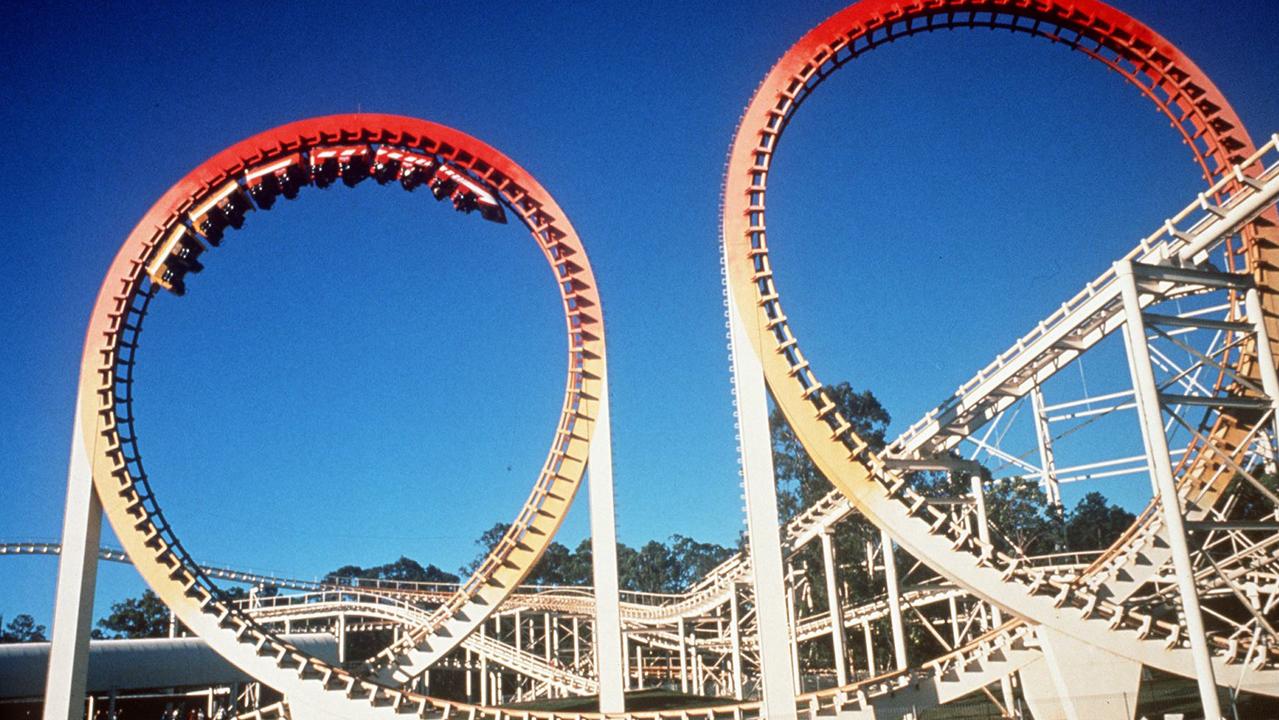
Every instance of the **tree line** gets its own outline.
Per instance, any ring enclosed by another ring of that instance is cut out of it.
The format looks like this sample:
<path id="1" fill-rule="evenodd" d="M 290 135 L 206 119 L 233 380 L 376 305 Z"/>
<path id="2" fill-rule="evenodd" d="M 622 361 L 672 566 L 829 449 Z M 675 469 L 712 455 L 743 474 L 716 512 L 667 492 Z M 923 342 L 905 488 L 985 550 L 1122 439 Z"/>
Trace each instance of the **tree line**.
<path id="1" fill-rule="evenodd" d="M 1019 477 L 991 483 L 989 473 L 983 470 L 986 504 L 993 541 L 1004 553 L 1033 555 L 1062 551 L 1098 550 L 1109 546 L 1134 521 L 1134 516 L 1093 491 L 1068 510 L 1050 507 L 1038 483 Z M 743 536 L 735 548 L 675 534 L 663 542 L 652 540 L 638 548 L 618 544 L 619 583 L 623 590 L 672 594 L 685 590 L 746 544 Z M 830 491 L 832 486 L 812 462 L 779 410 L 771 414 L 772 446 L 781 519 L 787 521 Z M 879 529 L 856 514 L 836 526 L 834 539 L 839 560 L 839 579 L 848 603 L 872 600 L 881 586 L 866 553 L 879 540 Z M 374 578 L 390 580 L 453 583 L 472 573 L 510 526 L 498 522 L 474 541 L 479 550 L 473 561 L 454 574 L 407 557 L 378 566 L 343 565 L 326 574 L 331 578 Z M 168 608 L 148 589 L 140 595 L 114 604 L 95 629 L 94 637 L 162 637 L 169 632 Z M 841 383 L 826 390 L 857 433 L 876 450 L 883 450 L 891 417 L 873 393 Z M 591 544 L 588 538 L 572 549 L 553 541 L 525 582 L 536 585 L 593 585 Z M 968 481 L 945 473 L 920 472 L 911 475 L 910 482 L 926 495 L 968 495 Z M 811 542 L 790 561 L 808 587 L 822 587 L 820 546 Z M 18 642 L 44 640 L 44 626 L 36 626 L 30 615 L 18 615 L 2 633 L 0 642 Z M 824 591 L 804 593 L 805 607 L 817 611 L 825 609 Z M 234 587 L 227 592 L 232 599 L 244 596 L 244 590 Z"/>

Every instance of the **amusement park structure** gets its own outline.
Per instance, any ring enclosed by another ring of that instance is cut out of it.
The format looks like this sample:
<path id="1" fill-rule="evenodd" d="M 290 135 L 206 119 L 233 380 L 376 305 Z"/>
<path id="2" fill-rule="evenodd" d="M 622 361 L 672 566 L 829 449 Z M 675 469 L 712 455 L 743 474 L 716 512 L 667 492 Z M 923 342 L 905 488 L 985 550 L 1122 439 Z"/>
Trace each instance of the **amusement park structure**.
<path id="1" fill-rule="evenodd" d="M 1278 283 L 1279 134 L 1257 145 L 1216 85 L 1183 53 L 1144 24 L 1096 0 L 863 0 L 828 18 L 793 45 L 771 69 L 744 110 L 729 152 L 722 191 L 723 284 L 749 544 L 681 595 L 619 592 L 613 515 L 607 368 L 601 292 L 580 238 L 550 194 L 514 161 L 469 135 L 423 120 L 376 114 L 324 117 L 286 125 L 237 143 L 199 166 L 163 195 L 124 242 L 98 293 L 84 346 L 62 542 L 0 545 L 0 553 L 61 554 L 44 708 L 45 720 L 80 718 L 86 693 L 93 589 L 99 559 L 132 563 L 182 626 L 280 701 L 260 704 L 228 691 L 224 711 L 257 718 L 643 718 L 664 719 L 900 718 L 980 692 L 1004 717 L 1133 719 L 1144 667 L 1195 680 L 1203 717 L 1220 720 L 1240 693 L 1279 699 L 1279 499 L 1262 476 L 1279 464 Z M 273 577 L 199 564 L 184 548 L 143 465 L 133 403 L 139 334 L 149 313 L 187 291 L 228 230 L 311 188 L 371 182 L 426 190 L 479 220 L 522 223 L 549 264 L 564 311 L 568 369 L 564 400 L 547 459 L 509 529 L 470 578 L 458 584 Z M 1204 189 L 1063 303 L 934 409 L 879 451 L 856 433 L 820 380 L 783 310 L 770 248 L 787 240 L 767 228 L 766 200 L 773 157 L 794 114 L 825 79 L 873 49 L 936 29 L 997 29 L 1042 38 L 1104 64 L 1149 99 L 1180 133 L 1206 181 Z M 1058 507 L 1064 482 L 1122 475 L 1149 478 L 1152 501 L 1129 530 L 1105 551 L 1032 556 L 1000 533 L 985 507 L 990 486 L 1018 476 L 1036 481 Z M 588 475 L 594 573 L 590 588 L 523 587 Z M 833 490 L 784 525 L 779 521 L 769 425 L 770 396 Z M 866 569 L 884 587 L 870 602 L 848 603 L 832 533 L 855 517 L 874 526 Z M 664 685 L 718 701 L 670 710 L 627 711 L 624 691 Z M 1060 375 L 1103 348 L 1114 348 L 1123 365 L 1082 398 Z M 598 711 L 529 710 L 512 702 L 598 695 Z M 333 632 L 337 659 L 321 657 L 291 639 L 296 630 Z M 793 565 L 809 543 L 820 545 L 819 583 L 806 583 Z M 465 701 L 432 694 L 440 671 L 463 674 Z M 390 638 L 385 648 L 364 657 L 347 657 L 353 634 Z M 817 668 L 800 650 L 813 643 L 829 644 L 831 664 Z M 123 549 L 99 547 L 104 513 Z M 231 599 L 214 580 L 254 587 L 246 599 Z M 945 650 L 927 658 L 912 652 L 918 635 Z M 949 479 L 931 487 L 917 481 L 921 472 Z"/>

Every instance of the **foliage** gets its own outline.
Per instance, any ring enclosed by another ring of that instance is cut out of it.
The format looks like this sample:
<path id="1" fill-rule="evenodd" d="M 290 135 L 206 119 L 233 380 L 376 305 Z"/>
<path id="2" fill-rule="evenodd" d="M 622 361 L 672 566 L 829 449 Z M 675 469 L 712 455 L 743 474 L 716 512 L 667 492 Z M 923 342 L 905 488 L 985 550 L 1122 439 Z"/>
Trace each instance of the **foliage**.
<path id="1" fill-rule="evenodd" d="M 1235 521 L 1252 521 L 1273 520 L 1279 510 L 1272 501 L 1250 482 L 1242 476 L 1236 476 L 1233 481 L 1234 506 L 1230 516 Z M 1271 473 L 1262 473 L 1254 476 L 1260 485 L 1273 494 L 1279 495 L 1279 474 Z"/>
<path id="2" fill-rule="evenodd" d="M 1134 523 L 1135 515 L 1117 506 L 1108 503 L 1103 495 L 1097 492 L 1090 492 L 1082 498 L 1069 515 L 1065 525 L 1066 545 L 1071 551 L 1099 550 L 1107 548 Z"/>
<path id="3" fill-rule="evenodd" d="M 0 643 L 16 643 L 41 642 L 46 640 L 45 631 L 45 626 L 36 624 L 32 615 L 23 613 L 13 617 L 7 625 L 0 629 Z M 0 616 L 0 624 L 3 624 L 3 616 Z"/>
<path id="4" fill-rule="evenodd" d="M 99 631 L 95 633 L 95 637 L 127 638 L 149 638 L 164 637 L 168 635 L 170 614 L 166 606 L 150 589 L 145 589 L 140 597 L 127 599 L 113 604 L 110 613 L 105 617 L 98 620 Z"/>
<path id="5" fill-rule="evenodd" d="M 444 571 L 432 564 L 423 567 L 418 561 L 402 556 L 398 560 L 383 565 L 366 568 L 354 565 L 343 566 L 327 574 L 327 578 L 364 578 L 400 581 L 454 583 L 459 581 L 459 576 Z"/>
<path id="6" fill-rule="evenodd" d="M 667 543 L 651 541 L 637 550 L 619 542 L 618 549 L 619 583 L 622 589 L 647 592 L 679 592 L 699 580 L 714 567 L 732 555 L 732 549 L 713 543 L 703 543 L 681 535 L 673 535 Z M 587 538 L 571 551 L 561 543 L 552 542 L 524 582 L 535 585 L 569 585 L 584 586 L 593 584 L 593 572 L 591 542 Z M 506 532 L 508 525 L 499 523 L 484 533 L 474 543 L 481 550 L 472 562 L 461 570 L 465 573 L 472 573 Z"/>
<path id="7" fill-rule="evenodd" d="M 784 523 L 828 493 L 833 488 L 810 458 L 779 408 L 775 408 L 770 416 L 771 434 L 775 475 L 777 480 L 779 513 Z M 849 422 L 853 430 L 876 451 L 882 450 L 886 442 L 885 434 L 892 418 L 870 390 L 856 391 L 846 382 L 824 388 L 830 399 Z"/>

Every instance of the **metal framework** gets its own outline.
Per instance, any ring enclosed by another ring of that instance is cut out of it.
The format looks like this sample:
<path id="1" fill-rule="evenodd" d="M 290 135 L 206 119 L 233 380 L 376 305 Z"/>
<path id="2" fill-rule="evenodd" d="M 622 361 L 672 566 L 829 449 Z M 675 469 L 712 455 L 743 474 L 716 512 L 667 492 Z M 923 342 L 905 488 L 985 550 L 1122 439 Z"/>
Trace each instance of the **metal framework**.
<path id="1" fill-rule="evenodd" d="M 46 719 L 76 718 L 96 558 L 132 561 L 185 627 L 287 701 L 250 711 L 255 716 L 509 719 L 502 702 L 600 693 L 602 713 L 523 713 L 548 718 L 624 717 L 621 690 L 663 685 L 736 699 L 733 704 L 644 714 L 661 719 L 894 718 L 980 691 L 1009 718 L 1026 706 L 1036 718 L 1129 718 L 1142 665 L 1197 679 L 1205 717 L 1221 718 L 1217 686 L 1279 697 L 1279 499 L 1257 476 L 1279 459 L 1279 379 L 1276 375 L 1279 243 L 1273 206 L 1279 194 L 1279 135 L 1257 149 L 1220 91 L 1192 61 L 1147 26 L 1096 0 L 863 0 L 826 20 L 796 43 L 770 71 L 744 111 L 729 153 L 723 191 L 722 243 L 726 312 L 750 544 L 681 595 L 618 593 L 613 537 L 606 370 L 600 297 L 581 242 L 546 190 L 504 155 L 459 132 L 423 121 L 380 115 L 336 116 L 287 125 L 234 145 L 185 177 L 149 211 L 112 263 L 90 321 L 78 398 L 63 542 L 0 544 L 0 553 L 62 553 Z M 162 289 L 179 295 L 226 229 L 307 187 L 369 180 L 428 186 L 436 198 L 495 222 L 515 213 L 544 252 L 563 300 L 569 356 L 565 401 L 551 451 L 515 524 L 472 577 L 460 585 L 274 578 L 195 564 L 165 520 L 142 465 L 132 412 L 133 368 L 142 321 Z M 919 33 L 951 28 L 998 29 L 1041 37 L 1104 64 L 1149 98 L 1183 137 L 1208 183 L 1206 190 L 877 454 L 850 429 L 799 348 L 773 277 L 765 203 L 773 154 L 796 111 L 825 78 L 869 51 Z M 1060 485 L 1083 478 L 1149 476 L 1152 504 L 1113 546 L 1100 552 L 1031 557 L 991 526 L 978 459 L 999 463 L 993 483 L 1016 475 L 1040 482 L 1051 507 L 1060 507 Z M 589 465 L 596 588 L 518 588 L 557 529 Z M 766 407 L 770 395 L 835 490 L 779 529 Z M 393 629 L 396 641 L 367 662 L 331 664 L 307 655 L 278 636 L 299 626 L 332 630 L 344 651 L 350 633 Z M 831 533 L 854 516 L 877 526 L 867 548 L 866 576 L 885 585 L 872 602 L 850 603 Z M 1101 393 L 1063 399 L 1062 371 L 1122 341 L 1125 380 Z M 1134 447 L 1118 456 L 1086 438 L 1090 426 L 1127 421 Z M 468 703 L 431 697 L 431 667 L 465 672 Z M 227 603 L 212 578 L 301 592 Z M 951 473 L 956 497 L 929 497 L 917 488 L 916 471 Z M 122 552 L 97 547 L 103 511 L 125 547 Z M 822 545 L 814 583 L 798 552 L 814 539 Z M 830 667 L 816 668 L 809 656 L 816 643 L 831 649 Z M 920 657 L 920 635 L 942 653 Z"/>
<path id="2" fill-rule="evenodd" d="M 319 118 L 286 125 L 238 143 L 200 165 L 161 197 L 128 237 L 109 270 L 92 313 L 84 349 L 63 546 L 75 545 L 77 553 L 63 553 L 45 717 L 68 717 L 82 695 L 88 608 L 91 604 L 98 514 L 104 511 L 137 569 L 184 625 L 241 668 L 287 694 L 293 703 L 332 713 L 385 704 L 388 687 L 409 682 L 463 641 L 518 585 L 540 557 L 562 521 L 591 460 L 597 481 L 612 482 L 607 447 L 607 402 L 604 337 L 598 288 L 578 236 L 555 201 L 526 171 L 494 149 L 458 131 L 421 120 L 387 115 L 356 115 Z M 134 423 L 132 383 L 141 324 L 161 289 L 183 295 L 189 275 L 200 271 L 202 254 L 221 243 L 226 227 L 239 228 L 252 210 L 268 210 L 280 197 L 291 198 L 307 186 L 353 185 L 369 179 L 384 184 L 395 181 L 409 191 L 423 184 L 437 200 L 448 198 L 456 209 L 504 223 L 508 207 L 531 233 L 550 266 L 562 300 L 568 348 L 568 371 L 564 402 L 549 453 L 530 494 L 510 528 L 473 575 L 446 602 L 370 662 L 359 677 L 306 655 L 225 602 L 215 584 L 192 560 L 165 519 L 144 468 Z M 602 638 L 610 657 L 604 658 L 605 707 L 621 710 L 617 642 Z M 613 557 L 611 492 L 595 483 L 596 526 L 608 532 L 599 557 Z M 600 586 L 616 585 L 615 560 L 601 563 Z"/>

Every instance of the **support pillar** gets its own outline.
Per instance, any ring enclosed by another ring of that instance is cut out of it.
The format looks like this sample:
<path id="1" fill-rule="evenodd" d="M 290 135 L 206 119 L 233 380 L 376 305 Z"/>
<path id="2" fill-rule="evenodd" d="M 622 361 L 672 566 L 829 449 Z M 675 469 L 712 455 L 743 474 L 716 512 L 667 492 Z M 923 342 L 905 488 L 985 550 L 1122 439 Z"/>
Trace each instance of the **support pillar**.
<path id="1" fill-rule="evenodd" d="M 637 690 L 643 690 L 645 686 L 645 671 L 643 650 L 643 646 L 639 643 L 635 643 L 636 681 L 634 687 Z"/>
<path id="2" fill-rule="evenodd" d="M 877 665 L 875 659 L 875 653 L 871 628 L 868 620 L 864 620 L 862 624 L 865 649 L 867 656 L 867 671 L 869 677 L 874 677 L 877 673 Z"/>
<path id="3" fill-rule="evenodd" d="M 745 324 L 731 295 L 728 299 L 731 356 L 735 403 L 738 415 L 739 445 L 745 494 L 750 556 L 755 595 L 763 704 L 761 714 L 771 720 L 794 720 L 797 714 L 795 705 L 796 687 L 790 671 L 791 662 L 788 639 L 793 630 L 786 623 L 785 594 L 778 514 L 766 391 L 762 364 L 752 345 Z"/>
<path id="4" fill-rule="evenodd" d="M 988 517 L 984 499 L 984 488 L 981 477 L 974 474 L 971 478 L 971 488 L 977 519 L 977 525 L 978 537 L 983 546 L 991 547 Z M 1011 712 L 1014 700 L 1011 681 L 1008 675 L 1000 677 L 1001 694 L 1005 708 Z M 1002 617 L 1001 610 L 991 603 L 988 607 L 993 624 L 997 627 L 1002 625 Z M 981 617 L 985 618 L 984 610 Z"/>
<path id="5" fill-rule="evenodd" d="M 479 690 L 480 694 L 480 704 L 486 706 L 491 704 L 490 700 L 489 675 L 488 662 L 486 654 L 480 654 L 480 686 Z M 480 623 L 480 636 L 482 641 L 486 639 L 487 633 L 487 623 Z"/>
<path id="6" fill-rule="evenodd" d="M 43 710 L 43 720 L 80 720 L 84 708 L 89 644 L 102 520 L 102 507 L 92 483 L 92 472 L 85 444 L 81 436 L 81 408 L 77 399 L 69 464 L 67 490 L 51 640 Z"/>
<path id="7" fill-rule="evenodd" d="M 734 697 L 739 700 L 743 699 L 742 661 L 740 631 L 740 613 L 737 583 L 733 582 L 730 594 L 730 626 L 732 679 Z"/>
<path id="8" fill-rule="evenodd" d="M 787 587 L 786 602 L 787 620 L 789 627 L 797 627 L 797 607 L 796 588 L 797 582 L 795 568 L 787 562 Z M 789 633 L 789 642 L 792 678 L 797 692 L 802 691 L 802 681 L 799 663 L 798 645 L 795 633 Z"/>
<path id="9" fill-rule="evenodd" d="M 820 535 L 823 558 L 829 614 L 832 628 L 831 635 L 835 664 L 837 683 L 840 687 L 848 683 L 847 645 L 843 617 L 842 605 L 838 592 L 832 530 L 828 530 Z"/>
<path id="10" fill-rule="evenodd" d="M 465 695 L 468 702 L 474 702 L 475 699 L 473 685 L 473 657 L 472 650 L 465 650 L 464 659 Z"/>
<path id="11" fill-rule="evenodd" d="M 339 613 L 337 627 L 337 641 L 338 663 L 343 666 L 346 661 L 346 648 L 347 644 L 346 640 L 347 630 L 346 613 Z"/>
<path id="12" fill-rule="evenodd" d="M 598 412 L 588 456 L 590 521 L 595 599 L 595 624 L 594 633 L 596 673 L 599 685 L 599 711 L 609 713 L 623 713 L 625 702 L 623 677 L 625 666 L 621 637 L 621 623 L 615 518 L 607 364 L 601 359 L 604 369 L 599 380 Z"/>
<path id="13" fill-rule="evenodd" d="M 1183 516 L 1164 431 L 1160 399 L 1147 344 L 1145 323 L 1132 263 L 1123 260 L 1114 265 L 1122 297 L 1125 316 L 1124 332 L 1128 340 L 1129 363 L 1149 470 L 1155 481 L 1168 537 L 1182 609 L 1189 638 L 1205 720 L 1222 720 L 1214 674 L 1185 533 Z"/>
<path id="14" fill-rule="evenodd" d="M 1279 424 L 1279 370 L 1277 370 L 1265 322 L 1265 317 L 1257 289 L 1253 286 L 1245 294 L 1245 307 L 1249 321 L 1253 324 L 1256 337 L 1257 366 L 1263 389 L 1270 400 L 1272 409 L 1271 430 L 1273 441 L 1271 449 L 1271 464 L 1279 460 Z"/>
<path id="15" fill-rule="evenodd" d="M 627 633 L 623 632 L 622 637 L 623 656 L 625 659 L 625 671 L 623 675 L 624 683 L 624 690 L 630 690 L 634 688 L 634 684 L 630 672 L 630 645 L 630 637 Z"/>
<path id="16" fill-rule="evenodd" d="M 1059 481 L 1057 475 L 1051 433 L 1049 426 L 1042 390 L 1039 386 L 1035 386 L 1031 393 L 1032 404 L 1034 421 L 1042 469 L 1041 484 L 1050 506 L 1059 510 L 1062 506 Z"/>
<path id="17" fill-rule="evenodd" d="M 679 661 L 680 683 L 681 692 L 686 694 L 689 692 L 688 671 L 688 657 L 687 640 L 684 617 L 680 616 L 677 622 L 677 629 L 679 637 L 678 647 L 679 655 Z"/>
<path id="18" fill-rule="evenodd" d="M 1141 675 L 1141 665 L 1079 641 L 1047 628 L 1039 627 L 1036 632 L 1045 656 L 1020 669 L 1023 695 L 1035 720 L 1134 720 Z"/>
<path id="19" fill-rule="evenodd" d="M 881 544 L 885 574 L 896 669 L 903 670 L 907 667 L 907 660 L 898 575 L 892 538 L 886 531 L 881 529 Z"/>
<path id="20" fill-rule="evenodd" d="M 572 645 L 573 657 L 573 665 L 575 669 L 580 669 L 580 627 L 578 617 L 573 617 L 572 622 L 573 646 Z"/>

